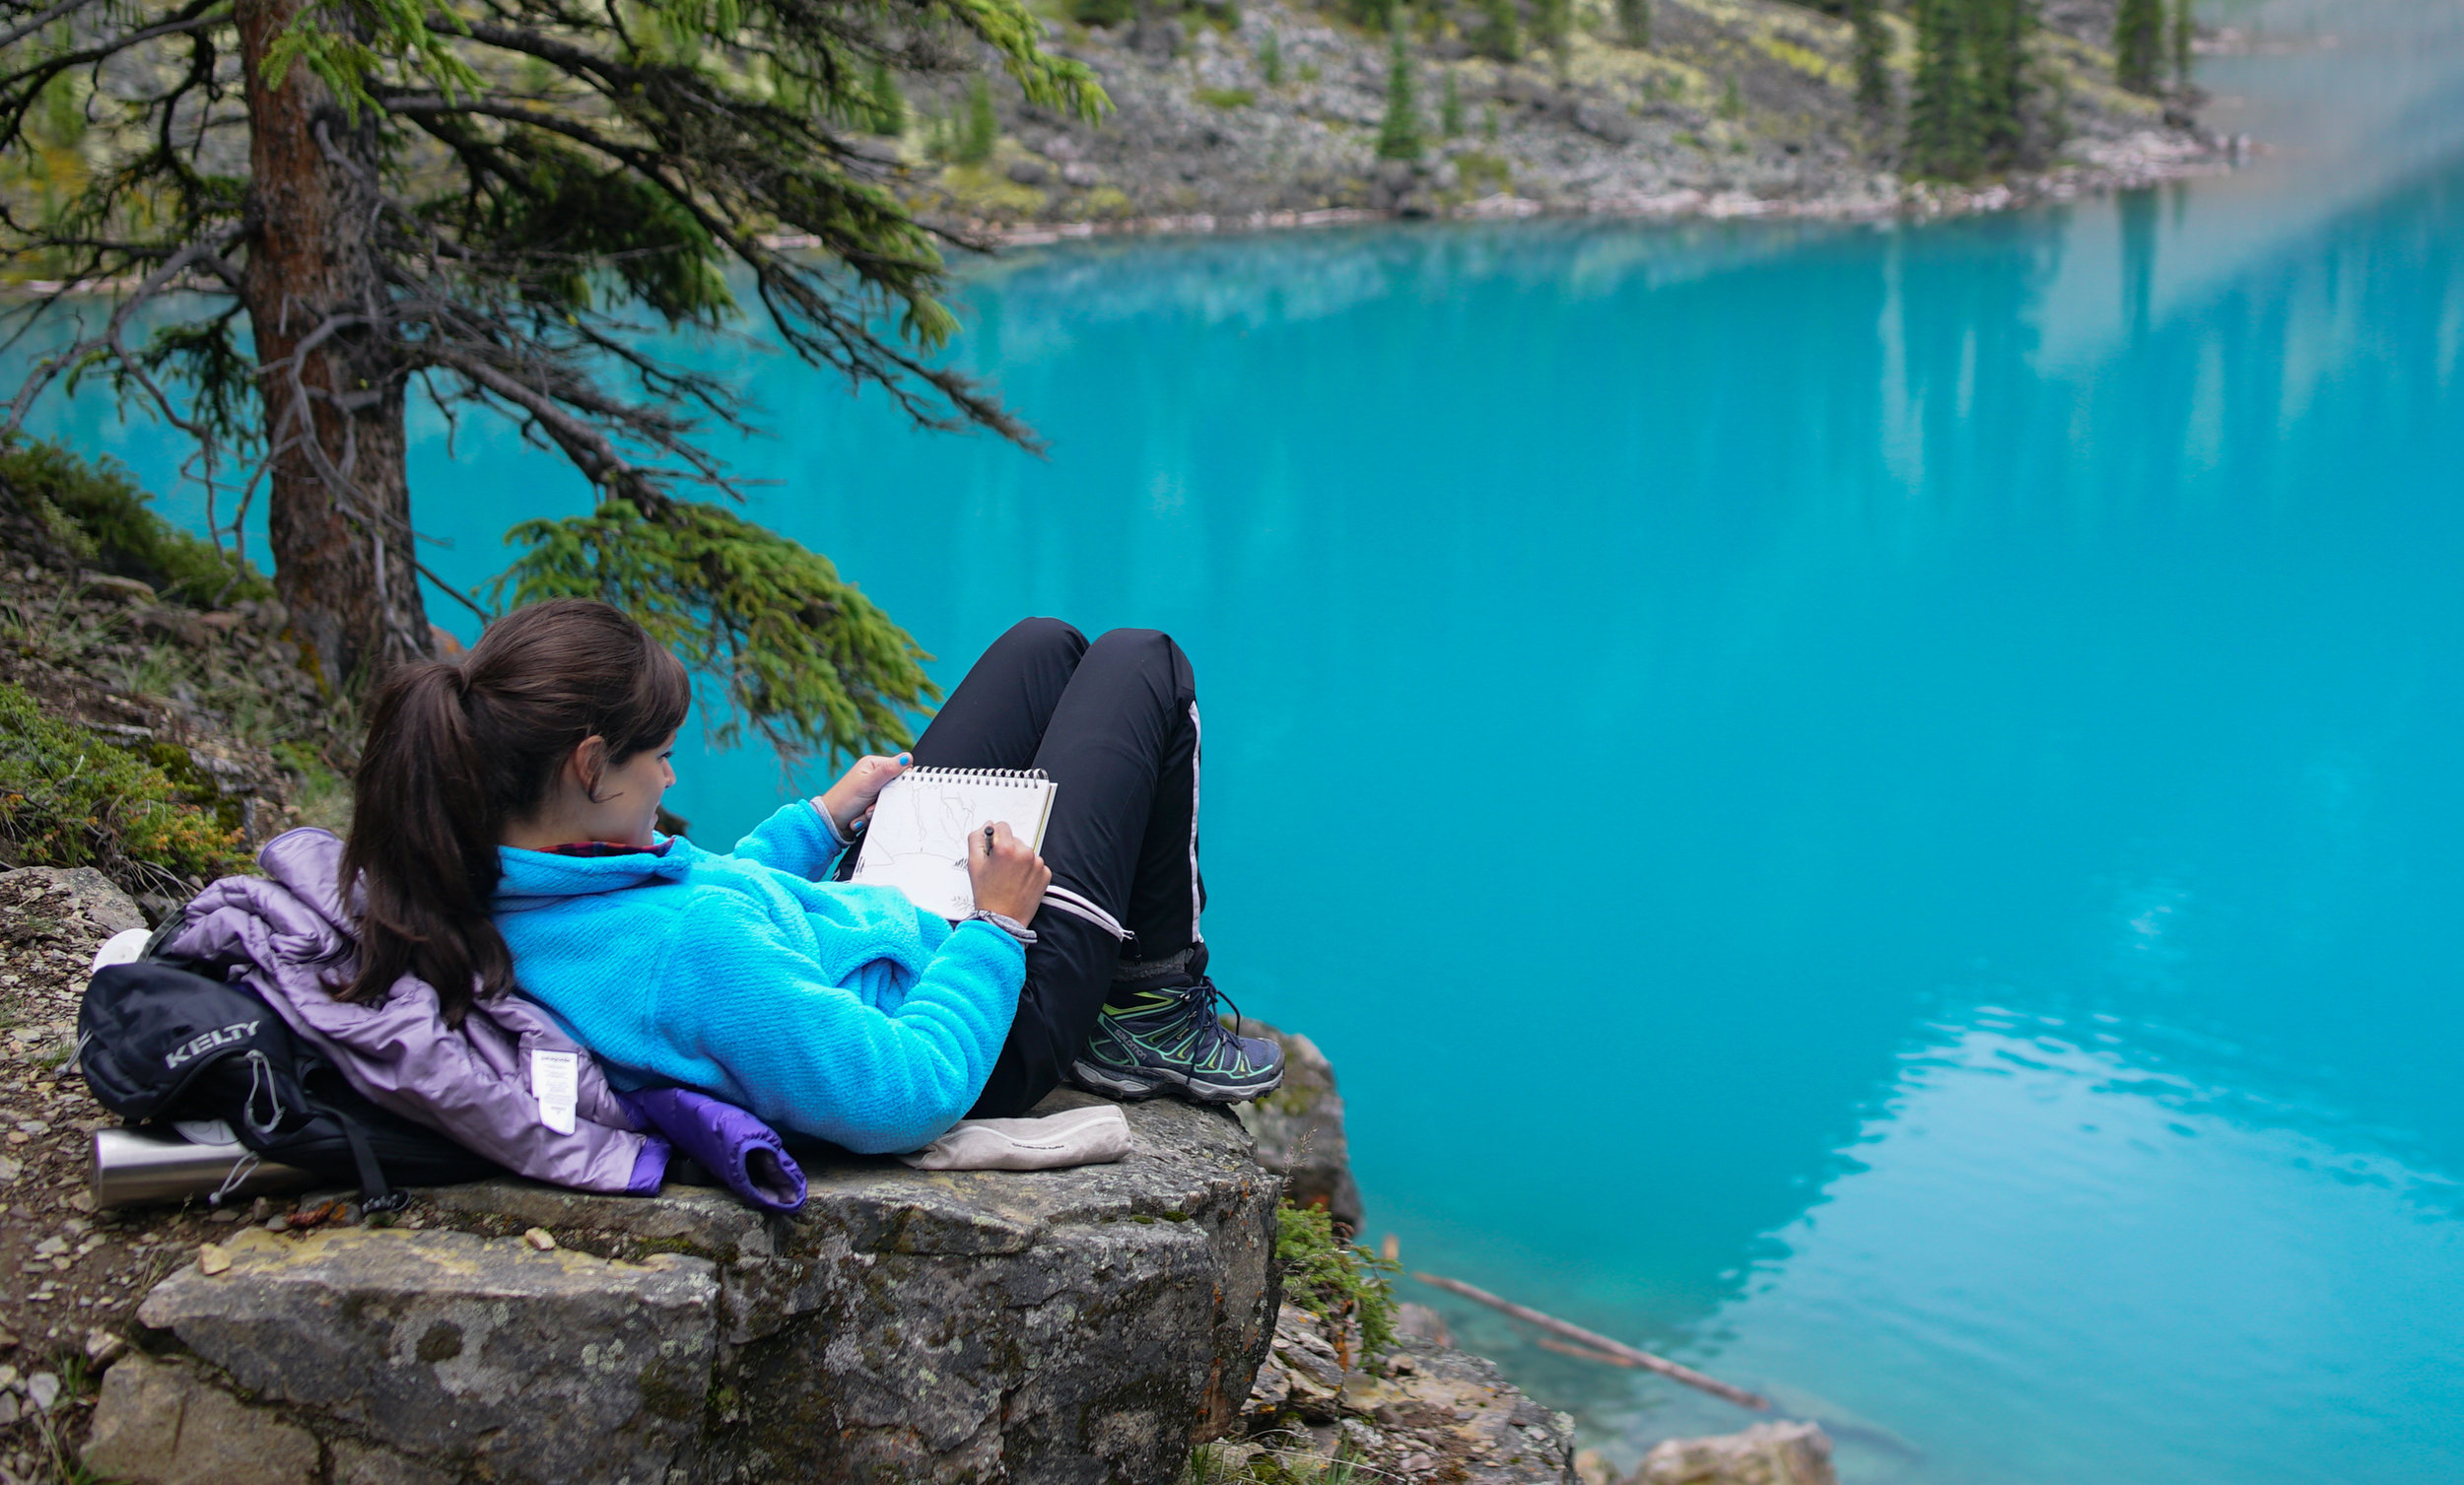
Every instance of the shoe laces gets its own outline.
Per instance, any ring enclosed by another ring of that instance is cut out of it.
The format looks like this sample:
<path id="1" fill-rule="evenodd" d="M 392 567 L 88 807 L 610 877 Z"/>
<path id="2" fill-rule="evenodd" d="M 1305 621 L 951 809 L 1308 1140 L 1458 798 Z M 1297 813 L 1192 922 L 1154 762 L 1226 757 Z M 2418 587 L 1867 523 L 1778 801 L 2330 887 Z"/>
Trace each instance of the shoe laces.
<path id="1" fill-rule="evenodd" d="M 1237 1029 L 1245 1024 L 1245 1018 L 1235 1003 L 1207 976 L 1182 991 L 1186 1012 L 1194 1022 L 1211 1031 L 1211 1036 L 1205 1038 L 1205 1045 L 1210 1048 L 1226 1041 L 1238 1042 L 1242 1040 Z M 1234 1030 L 1222 1027 L 1220 1006 L 1229 1007 L 1234 1020 Z"/>

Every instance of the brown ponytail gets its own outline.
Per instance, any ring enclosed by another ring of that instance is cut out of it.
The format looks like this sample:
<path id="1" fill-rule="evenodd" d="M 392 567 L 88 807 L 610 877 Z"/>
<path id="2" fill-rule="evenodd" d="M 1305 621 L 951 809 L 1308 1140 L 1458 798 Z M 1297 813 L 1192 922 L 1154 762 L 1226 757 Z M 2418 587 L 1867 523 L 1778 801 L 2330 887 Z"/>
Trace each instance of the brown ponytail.
<path id="1" fill-rule="evenodd" d="M 690 702 L 690 685 L 681 663 L 617 609 L 587 599 L 557 599 L 521 609 L 490 626 L 466 658 L 402 667 L 386 679 L 376 697 L 355 787 L 355 815 L 341 869 L 345 903 L 359 889 L 360 952 L 357 972 L 340 998 L 366 1004 L 381 1003 L 402 974 L 414 974 L 435 986 L 448 1021 L 458 1024 L 472 999 L 499 995 L 513 984 L 511 954 L 490 913 L 504 828 L 538 811 L 567 756 L 592 733 L 605 738 L 609 767 L 660 743 L 681 724 Z"/>

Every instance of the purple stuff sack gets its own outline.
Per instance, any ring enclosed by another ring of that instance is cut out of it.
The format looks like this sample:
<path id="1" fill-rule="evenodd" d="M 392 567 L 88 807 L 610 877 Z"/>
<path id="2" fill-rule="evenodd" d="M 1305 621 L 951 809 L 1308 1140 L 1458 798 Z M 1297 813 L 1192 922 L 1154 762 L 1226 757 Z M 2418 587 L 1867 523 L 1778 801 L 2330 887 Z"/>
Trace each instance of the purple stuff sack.
<path id="1" fill-rule="evenodd" d="M 619 1095 L 641 1120 L 654 1127 L 680 1153 L 698 1162 L 745 1201 L 764 1210 L 788 1214 L 800 1208 L 807 1196 L 806 1179 L 777 1133 L 754 1114 L 717 1099 L 689 1089 L 667 1087 Z"/>

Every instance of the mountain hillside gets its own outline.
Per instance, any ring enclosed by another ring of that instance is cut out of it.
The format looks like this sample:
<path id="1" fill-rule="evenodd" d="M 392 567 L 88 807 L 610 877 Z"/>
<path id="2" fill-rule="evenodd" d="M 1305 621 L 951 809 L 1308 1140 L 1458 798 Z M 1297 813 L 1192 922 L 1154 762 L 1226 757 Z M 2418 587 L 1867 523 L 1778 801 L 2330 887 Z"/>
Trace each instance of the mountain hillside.
<path id="1" fill-rule="evenodd" d="M 1956 188 L 1906 183 L 1902 157 L 1918 32 L 1898 13 L 1880 14 L 1890 99 L 1880 105 L 1859 102 L 1853 27 L 1846 19 L 1783 0 L 1647 0 L 1647 47 L 1625 42 L 1639 0 L 1540 0 L 1570 7 L 1560 46 L 1545 46 L 1505 0 L 1395 13 L 1400 38 L 1344 14 L 1270 0 L 1091 21 L 1124 0 L 1046 0 L 1048 45 L 1096 69 L 1119 111 L 1092 127 L 979 92 L 913 99 L 896 141 L 908 194 L 941 218 L 1011 232 L 1056 224 L 1266 225 L 1331 211 L 1511 215 L 1542 211 L 1877 214 L 1910 207 L 1978 206 L 2217 168 L 2221 148 L 2197 132 L 2186 91 L 2158 99 L 2113 85 L 2113 0 L 2066 0 L 2046 8 L 2026 49 L 2015 168 Z M 1410 99 L 1395 107 L 1399 50 Z"/>

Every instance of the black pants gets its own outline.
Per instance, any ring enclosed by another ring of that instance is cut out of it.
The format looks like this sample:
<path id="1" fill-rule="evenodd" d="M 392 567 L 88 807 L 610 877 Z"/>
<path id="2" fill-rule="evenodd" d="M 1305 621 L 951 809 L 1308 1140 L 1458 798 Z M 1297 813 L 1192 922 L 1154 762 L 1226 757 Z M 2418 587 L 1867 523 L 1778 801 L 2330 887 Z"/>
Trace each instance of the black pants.
<path id="1" fill-rule="evenodd" d="M 1021 1114 L 1057 1087 L 1087 1037 L 1117 977 L 1187 982 L 1206 969 L 1199 919 L 1204 896 L 1198 861 L 1198 716 L 1192 666 L 1178 644 L 1159 631 L 1116 630 L 1092 642 L 1058 619 L 1023 620 L 994 642 L 971 669 L 912 750 L 919 767 L 1041 769 L 1058 786 L 1041 852 L 1054 877 L 1037 917 L 1017 1015 L 973 1116 L 993 1117 Z"/>

